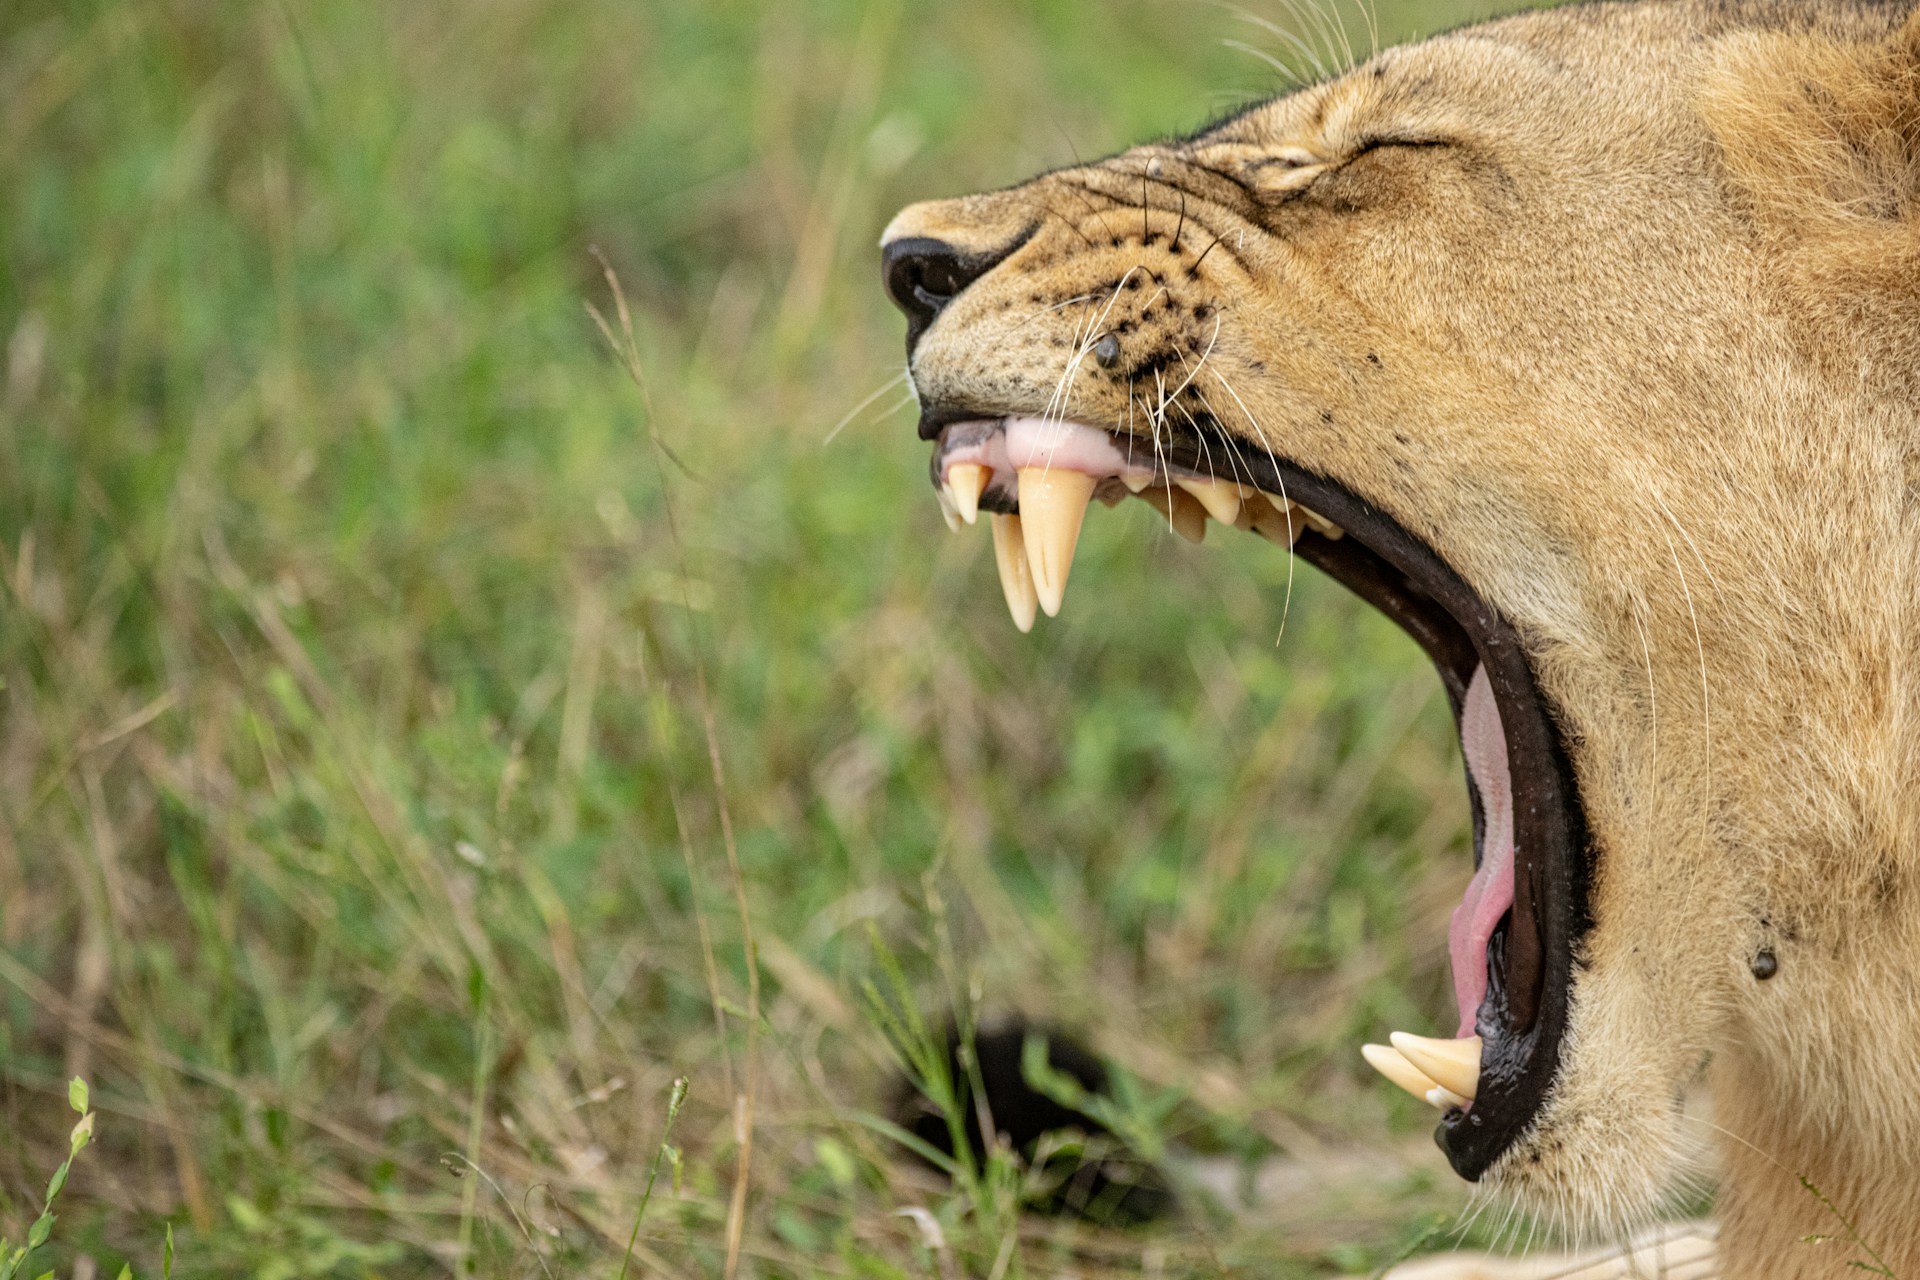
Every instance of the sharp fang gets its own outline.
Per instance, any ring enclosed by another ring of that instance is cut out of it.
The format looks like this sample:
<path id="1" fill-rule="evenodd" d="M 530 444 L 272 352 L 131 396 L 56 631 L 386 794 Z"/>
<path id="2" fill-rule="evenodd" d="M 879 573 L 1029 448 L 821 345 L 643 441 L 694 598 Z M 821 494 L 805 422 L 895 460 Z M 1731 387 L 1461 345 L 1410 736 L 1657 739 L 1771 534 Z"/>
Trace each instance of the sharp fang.
<path id="1" fill-rule="evenodd" d="M 1040 606 L 1050 618 L 1058 615 L 1083 518 L 1097 480 L 1088 474 L 1059 468 L 1023 468 L 1018 471 L 1020 512 L 1027 557 Z"/>
<path id="2" fill-rule="evenodd" d="M 957 532 L 962 526 L 952 495 L 945 484 L 935 489 L 936 496 L 943 519 L 950 531 Z"/>
<path id="3" fill-rule="evenodd" d="M 1443 1110 L 1452 1109 L 1465 1110 L 1472 1100 L 1462 1097 L 1443 1087 L 1436 1086 L 1425 1095 L 1425 1100 L 1435 1107 Z"/>
<path id="4" fill-rule="evenodd" d="M 1345 535 L 1341 528 L 1317 513 L 1303 506 L 1296 505 L 1301 516 L 1314 531 L 1329 540 L 1337 540 Z"/>
<path id="5" fill-rule="evenodd" d="M 1440 1087 L 1412 1065 L 1396 1049 L 1376 1044 L 1365 1044 L 1361 1049 L 1364 1060 L 1389 1081 L 1416 1097 L 1431 1101 L 1431 1094 Z"/>
<path id="6" fill-rule="evenodd" d="M 1236 521 L 1241 508 L 1242 496 L 1238 485 L 1228 482 L 1176 476 L 1175 484 L 1198 500 L 1212 518 L 1224 525 L 1232 526 Z"/>
<path id="7" fill-rule="evenodd" d="M 1196 500 L 1182 490 L 1153 487 L 1143 490 L 1139 495 L 1170 521 L 1171 527 L 1185 539 L 1196 544 L 1204 540 L 1206 529 L 1206 511 Z"/>
<path id="8" fill-rule="evenodd" d="M 955 464 L 947 470 L 946 480 L 953 493 L 953 500 L 959 517 L 968 525 L 976 524 L 980 499 L 991 478 L 991 470 L 981 464 Z"/>
<path id="9" fill-rule="evenodd" d="M 1392 1032 L 1390 1042 L 1408 1062 L 1440 1086 L 1470 1101 L 1477 1096 L 1483 1041 L 1479 1036 L 1447 1040 L 1420 1037 L 1401 1032 Z"/>
<path id="10" fill-rule="evenodd" d="M 1028 561 L 1020 516 L 993 513 L 990 520 L 997 569 L 1005 598 L 1016 627 L 1024 634 L 1030 632 L 1035 622 L 1038 600 Z"/>
<path id="11" fill-rule="evenodd" d="M 1304 521 L 1297 515 L 1291 515 L 1284 510 L 1271 507 L 1264 503 L 1247 502 L 1243 510 L 1255 531 L 1272 542 L 1284 547 L 1291 547 L 1305 527 Z M 1283 500 L 1275 499 L 1276 503 Z"/>

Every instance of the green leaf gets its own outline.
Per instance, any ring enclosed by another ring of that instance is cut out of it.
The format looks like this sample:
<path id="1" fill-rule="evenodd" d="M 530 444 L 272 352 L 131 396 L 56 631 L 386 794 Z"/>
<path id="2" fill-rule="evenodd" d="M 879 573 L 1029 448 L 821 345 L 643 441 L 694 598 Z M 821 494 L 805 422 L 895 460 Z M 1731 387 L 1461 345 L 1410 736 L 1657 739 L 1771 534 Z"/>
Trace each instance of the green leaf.
<path id="1" fill-rule="evenodd" d="M 837 1187 L 844 1189 L 852 1187 L 858 1175 L 858 1167 L 854 1156 L 840 1143 L 828 1137 L 820 1137 L 815 1140 L 814 1151 L 817 1160 Z"/>
<path id="2" fill-rule="evenodd" d="M 163 1280 L 170 1280 L 174 1256 L 174 1247 L 171 1223 L 167 1224 L 163 1255 Z"/>
<path id="3" fill-rule="evenodd" d="M 30 1230 L 27 1242 L 26 1251 L 30 1252 L 45 1244 L 50 1235 L 55 1219 L 54 1215 L 49 1211 L 43 1213 L 35 1222 Z"/>
<path id="4" fill-rule="evenodd" d="M 77 1113 L 84 1115 L 89 1107 L 89 1087 L 83 1078 L 77 1076 L 70 1081 L 68 1089 L 68 1098 L 71 1108 Z"/>
<path id="5" fill-rule="evenodd" d="M 58 1196 L 65 1186 L 71 1166 L 71 1157 L 58 1167 L 51 1179 L 46 1193 L 45 1200 L 46 1205 L 50 1206 Z"/>
<path id="6" fill-rule="evenodd" d="M 37 1280 L 55 1280 L 55 1271 L 50 1269 L 37 1278 Z"/>
<path id="7" fill-rule="evenodd" d="M 134 1280 L 134 1274 L 130 1264 L 123 1264 L 123 1267 L 116 1280 Z"/>

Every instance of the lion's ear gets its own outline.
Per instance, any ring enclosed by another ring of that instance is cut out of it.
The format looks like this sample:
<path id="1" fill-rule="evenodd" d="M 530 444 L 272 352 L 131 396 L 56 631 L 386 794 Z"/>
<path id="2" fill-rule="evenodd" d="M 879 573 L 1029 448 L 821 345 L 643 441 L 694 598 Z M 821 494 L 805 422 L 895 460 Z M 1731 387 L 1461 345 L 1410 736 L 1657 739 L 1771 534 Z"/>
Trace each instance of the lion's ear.
<path id="1" fill-rule="evenodd" d="M 1798 315 L 1823 332 L 1817 348 L 1849 350 L 1910 392 L 1920 392 L 1914 366 L 1920 354 L 1920 11 L 1889 36 L 1877 41 L 1845 41 L 1825 34 L 1743 33 L 1718 41 L 1703 79 L 1699 106 L 1719 144 L 1727 176 L 1762 241 L 1777 254 Z"/>

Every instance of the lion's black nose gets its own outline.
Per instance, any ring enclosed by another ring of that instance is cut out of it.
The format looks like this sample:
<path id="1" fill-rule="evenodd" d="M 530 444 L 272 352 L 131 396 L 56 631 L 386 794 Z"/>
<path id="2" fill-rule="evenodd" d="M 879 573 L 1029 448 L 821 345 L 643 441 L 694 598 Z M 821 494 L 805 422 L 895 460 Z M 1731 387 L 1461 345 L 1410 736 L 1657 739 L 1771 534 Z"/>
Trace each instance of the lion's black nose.
<path id="1" fill-rule="evenodd" d="M 913 237 L 894 241 L 884 246 L 882 269 L 887 293 L 908 319 L 907 350 L 910 356 L 921 336 L 945 306 L 964 289 L 999 263 L 1011 249 L 1000 253 L 965 255 L 940 239 Z"/>

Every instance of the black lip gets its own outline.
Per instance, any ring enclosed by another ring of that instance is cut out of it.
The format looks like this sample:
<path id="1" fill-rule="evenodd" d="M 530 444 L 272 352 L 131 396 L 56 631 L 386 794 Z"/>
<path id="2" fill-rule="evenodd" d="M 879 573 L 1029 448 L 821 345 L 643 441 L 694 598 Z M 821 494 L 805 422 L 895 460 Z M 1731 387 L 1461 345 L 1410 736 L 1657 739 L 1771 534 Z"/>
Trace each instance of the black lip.
<path id="1" fill-rule="evenodd" d="M 1434 551 L 1385 513 L 1340 483 L 1243 444 L 1210 424 L 1160 444 L 1159 454 L 1172 469 L 1223 475 L 1299 502 L 1342 527 L 1348 536 L 1333 540 L 1307 530 L 1294 550 L 1388 615 L 1419 642 L 1436 666 L 1457 719 L 1475 668 L 1484 666 L 1501 713 L 1515 793 L 1515 904 L 1489 943 L 1489 987 L 1475 1020 L 1484 1043 L 1478 1095 L 1469 1110 L 1449 1110 L 1434 1134 L 1458 1175 L 1475 1182 L 1531 1127 L 1552 1085 L 1567 1027 L 1575 954 L 1590 925 L 1588 829 L 1556 711 L 1538 688 L 1519 633 Z M 971 408 L 946 410 L 930 405 L 922 416 L 923 439 L 955 421 L 999 416 Z M 1481 834 L 1480 800 L 1470 781 L 1477 859 Z"/>
<path id="2" fill-rule="evenodd" d="M 1552 1085 L 1567 1027 L 1574 955 L 1590 924 L 1588 889 L 1590 854 L 1587 826 L 1557 715 L 1537 685 L 1519 633 L 1440 556 L 1389 516 L 1342 484 L 1241 444 L 1223 432 L 1206 431 L 1190 444 L 1175 443 L 1166 453 L 1173 467 L 1216 473 L 1222 450 L 1234 460 L 1234 478 L 1291 498 L 1339 525 L 1349 536 L 1333 541 L 1307 531 L 1295 551 L 1389 614 L 1421 644 L 1437 667 L 1457 716 L 1475 665 L 1484 666 L 1503 721 L 1515 794 L 1515 906 L 1488 947 L 1491 982 L 1475 1023 L 1484 1043 L 1479 1090 L 1471 1109 L 1449 1111 L 1434 1135 L 1457 1174 L 1474 1182 L 1531 1127 Z"/>

